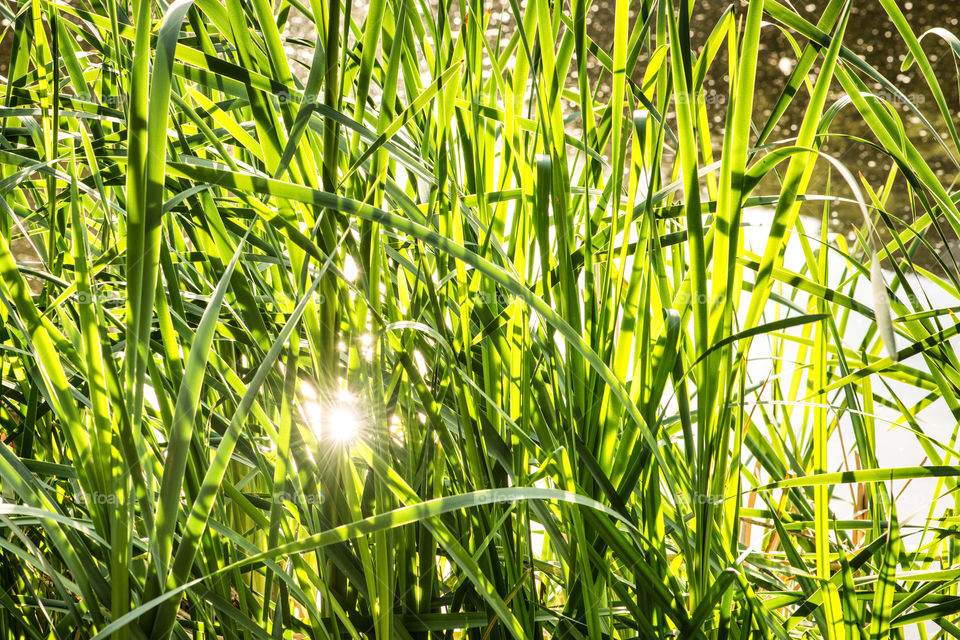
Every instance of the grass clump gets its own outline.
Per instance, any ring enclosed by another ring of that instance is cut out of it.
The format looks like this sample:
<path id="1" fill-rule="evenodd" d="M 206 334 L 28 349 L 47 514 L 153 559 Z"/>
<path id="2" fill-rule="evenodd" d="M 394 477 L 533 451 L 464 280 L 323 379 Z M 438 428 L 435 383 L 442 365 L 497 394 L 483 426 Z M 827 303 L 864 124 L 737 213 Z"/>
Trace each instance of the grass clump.
<path id="1" fill-rule="evenodd" d="M 928 60 L 940 43 L 916 35 L 894 1 L 880 1 L 933 97 L 923 110 L 844 42 L 851 6 L 830 0 L 813 22 L 774 0 L 724 12 L 699 47 L 691 45 L 691 4 L 684 0 L 615 0 L 612 45 L 590 39 L 586 0 L 510 2 L 508 25 L 491 37 L 489 11 L 482 3 L 374 0 L 359 12 L 349 1 L 179 0 L 173 3 L 33 0 L 0 9 L 11 24 L 12 53 L 0 113 L 0 435 L 0 633 L 7 637 L 228 638 L 633 638 L 942 637 L 958 635 L 955 426 L 960 420 L 956 268 L 947 249 L 925 268 L 915 257 L 960 228 L 956 194 L 933 170 L 903 119 L 910 114 L 942 142 L 938 152 L 955 166 L 960 145 L 944 91 Z M 877 185 L 828 153 L 840 112 L 856 114 L 890 171 Z M 763 29 L 777 29 L 796 44 L 796 62 L 780 88 L 758 82 L 758 46 Z M 926 459 L 881 462 L 891 425 Z M 861 220 L 854 243 L 830 231 L 829 211 L 850 208 Z M 922 514 L 908 520 L 898 493 L 906 480 L 928 488 Z M 312 24 L 311 38 L 294 38 L 288 24 L 295 14 Z M 725 77 L 719 104 L 703 87 L 707 73 Z M 909 222 L 892 215 L 891 193 L 912 207 Z M 755 107 L 756 94 L 779 94 L 767 118 Z M 789 134 L 780 118 L 800 105 L 800 126 Z M 292 64 L 291 46 L 308 47 L 308 68 Z M 925 415 L 943 416 L 950 428 L 930 433 Z M 810 190 L 813 175 L 829 176 L 822 190 Z M 957 50 L 955 35 L 931 31 Z M 709 126 L 718 108 L 725 128 Z"/>

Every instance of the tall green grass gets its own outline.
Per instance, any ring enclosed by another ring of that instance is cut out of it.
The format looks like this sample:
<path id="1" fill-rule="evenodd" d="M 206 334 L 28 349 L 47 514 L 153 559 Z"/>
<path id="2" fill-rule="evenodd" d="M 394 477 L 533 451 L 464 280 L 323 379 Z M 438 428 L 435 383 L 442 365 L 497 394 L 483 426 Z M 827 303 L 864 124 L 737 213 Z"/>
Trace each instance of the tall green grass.
<path id="1" fill-rule="evenodd" d="M 615 0 L 612 44 L 588 37 L 588 1 L 510 0 L 508 27 L 491 35 L 489 7 L 477 2 L 351 1 L 179 0 L 175 3 L 31 0 L 0 10 L 11 23 L 12 55 L 0 110 L 0 555 L 0 635 L 33 638 L 590 638 L 958 637 L 960 549 L 956 544 L 960 362 L 952 345 L 960 307 L 930 301 L 960 297 L 960 285 L 945 253 L 939 269 L 924 269 L 914 258 L 934 237 L 960 231 L 957 194 L 936 175 L 903 119 L 918 115 L 956 167 L 960 140 L 930 55 L 960 54 L 960 40 L 944 29 L 916 36 L 895 2 L 880 1 L 934 100 L 918 106 L 843 42 L 851 7 L 830 0 L 815 25 L 775 0 L 726 11 L 708 34 L 692 34 L 688 0 Z M 824 151 L 842 112 L 855 112 L 890 169 L 886 183 L 874 184 Z M 758 83 L 758 45 L 763 29 L 778 30 L 796 44 L 797 64 L 779 89 Z M 879 463 L 889 427 L 909 431 L 927 458 L 891 467 Z M 308 71 L 292 64 L 290 19 L 296 13 L 314 25 Z M 854 206 L 864 220 L 854 244 L 829 231 L 829 211 Z M 928 510 L 910 521 L 897 497 L 905 481 L 930 488 Z M 724 129 L 712 128 L 704 79 L 726 77 Z M 923 412 L 948 409 L 947 440 L 924 433 Z M 747 245 L 747 216 L 767 221 L 758 254 Z M 903 223 L 888 206 L 892 193 L 906 194 L 913 215 Z M 795 135 L 781 126 L 784 113 L 802 102 L 804 115 Z M 755 94 L 779 92 L 770 118 L 760 117 Z M 814 173 L 830 175 L 823 193 L 810 190 Z M 598 100 L 597 82 L 611 86 L 609 101 Z"/>

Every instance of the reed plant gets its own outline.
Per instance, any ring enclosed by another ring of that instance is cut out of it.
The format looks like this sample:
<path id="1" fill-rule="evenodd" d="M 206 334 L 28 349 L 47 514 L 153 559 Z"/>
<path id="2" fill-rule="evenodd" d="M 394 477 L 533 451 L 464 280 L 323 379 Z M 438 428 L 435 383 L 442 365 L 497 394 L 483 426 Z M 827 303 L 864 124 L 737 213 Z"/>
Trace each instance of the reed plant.
<path id="1" fill-rule="evenodd" d="M 509 0 L 501 27 L 491 35 L 491 6 L 477 0 L 369 0 L 244 0 L 25 0 L 1 7 L 12 47 L 0 111 L 0 636 L 29 638 L 444 638 L 499 639 L 960 637 L 957 428 L 960 423 L 960 361 L 954 348 L 960 283 L 949 247 L 923 267 L 916 256 L 960 230 L 957 191 L 933 170 L 906 119 L 915 118 L 955 169 L 960 148 L 946 79 L 933 73 L 931 55 L 960 56 L 960 40 L 944 28 L 916 35 L 894 0 L 878 0 L 932 99 L 921 105 L 845 43 L 850 3 L 825 1 L 815 24 L 781 0 L 732 5 L 705 34 L 690 28 L 699 3 L 679 0 L 614 0 L 611 43 L 589 36 L 590 0 Z M 758 83 L 759 41 L 766 29 L 793 43 L 796 64 L 778 88 Z M 877 185 L 829 153 L 830 140 L 874 146 L 890 171 Z M 907 435 L 926 459 L 881 464 L 890 430 Z M 906 480 L 929 489 L 922 514 L 907 520 L 898 493 Z M 853 242 L 828 223 L 837 206 L 859 215 Z M 867 135 L 838 129 L 838 113 L 854 113 Z M 779 95 L 768 117 L 755 107 L 755 94 Z M 748 245 L 748 219 L 765 221 L 759 245 Z M 802 113 L 795 132 L 782 125 L 790 109 Z M 297 16 L 311 26 L 305 39 L 290 27 Z M 935 434 L 924 415 L 941 415 Z M 814 193 L 812 176 L 831 177 Z"/>

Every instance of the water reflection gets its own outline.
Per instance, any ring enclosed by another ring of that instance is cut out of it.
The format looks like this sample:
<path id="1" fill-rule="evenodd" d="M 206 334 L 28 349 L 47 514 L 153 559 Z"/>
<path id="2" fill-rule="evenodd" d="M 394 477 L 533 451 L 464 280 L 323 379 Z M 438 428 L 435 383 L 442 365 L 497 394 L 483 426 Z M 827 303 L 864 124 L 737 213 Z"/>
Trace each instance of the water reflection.
<path id="1" fill-rule="evenodd" d="M 878 2 L 853 1 L 844 44 L 890 81 L 915 104 L 953 153 L 957 154 L 927 83 L 915 64 L 907 70 L 901 69 L 909 49 Z M 875 138 L 852 104 L 839 112 L 830 129 L 831 136 L 821 149 L 844 163 L 856 176 L 858 172 L 872 189 L 880 190 L 887 181 L 894 161 L 871 145 Z M 754 124 L 758 129 L 764 126 L 797 60 L 794 46 L 778 25 L 768 21 L 761 32 L 754 103 Z M 877 95 L 891 100 L 891 104 L 903 120 L 906 133 L 944 186 L 951 192 L 957 180 L 957 167 L 935 137 L 907 107 L 877 83 L 866 84 Z M 717 99 L 705 101 L 712 128 L 715 158 L 719 156 L 727 105 L 725 99 L 728 88 L 726 51 L 721 49 L 704 81 L 704 93 Z M 956 64 L 949 45 L 938 37 L 929 36 L 921 41 L 954 118 L 960 115 Z M 951 2 L 906 2 L 900 7 L 917 37 L 931 28 L 940 27 L 957 32 L 958 18 Z M 698 52 L 730 2 L 696 2 L 691 22 L 692 40 Z M 898 175 L 892 185 L 886 207 L 899 230 L 923 212 L 913 210 L 906 180 Z M 613 1 L 595 4 L 588 30 L 597 43 L 612 49 Z M 853 203 L 837 203 L 830 211 L 832 229 L 847 236 L 852 241 L 863 224 L 861 215 Z M 796 136 L 807 104 L 807 93 L 801 92 L 784 114 L 771 140 L 787 140 Z M 817 194 L 831 193 L 848 199 L 850 193 L 825 161 L 819 162 L 808 191 Z M 956 236 L 946 233 L 943 237 L 931 228 L 927 234 L 927 240 L 953 270 L 956 266 L 947 251 L 956 247 Z M 815 25 L 829 1 L 818 0 L 801 5 L 784 2 Z M 917 263 L 940 272 L 937 261 L 922 249 L 917 257 Z M 844 96 L 839 82 L 835 80 L 826 108 Z M 779 189 L 774 177 L 760 186 L 762 193 L 777 193 Z M 822 213 L 820 204 L 807 204 L 804 213 L 819 218 Z M 745 14 L 746 1 L 733 4 L 739 17 Z M 636 79 L 643 70 L 642 60 L 634 74 Z M 816 64 L 811 71 L 811 81 L 820 68 Z M 802 47 L 807 43 L 801 37 L 796 43 Z"/>

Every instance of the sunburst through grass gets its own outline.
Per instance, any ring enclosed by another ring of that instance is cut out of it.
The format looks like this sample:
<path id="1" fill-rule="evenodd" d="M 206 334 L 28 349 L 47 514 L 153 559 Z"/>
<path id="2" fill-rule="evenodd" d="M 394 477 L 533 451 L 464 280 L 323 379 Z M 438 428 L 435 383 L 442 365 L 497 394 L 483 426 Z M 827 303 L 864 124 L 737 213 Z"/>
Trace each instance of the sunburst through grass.
<path id="1" fill-rule="evenodd" d="M 303 400 L 302 405 L 303 419 L 320 442 L 348 445 L 363 434 L 365 417 L 357 396 L 344 388 L 332 392 L 322 393 L 307 382 L 302 388 Z"/>

